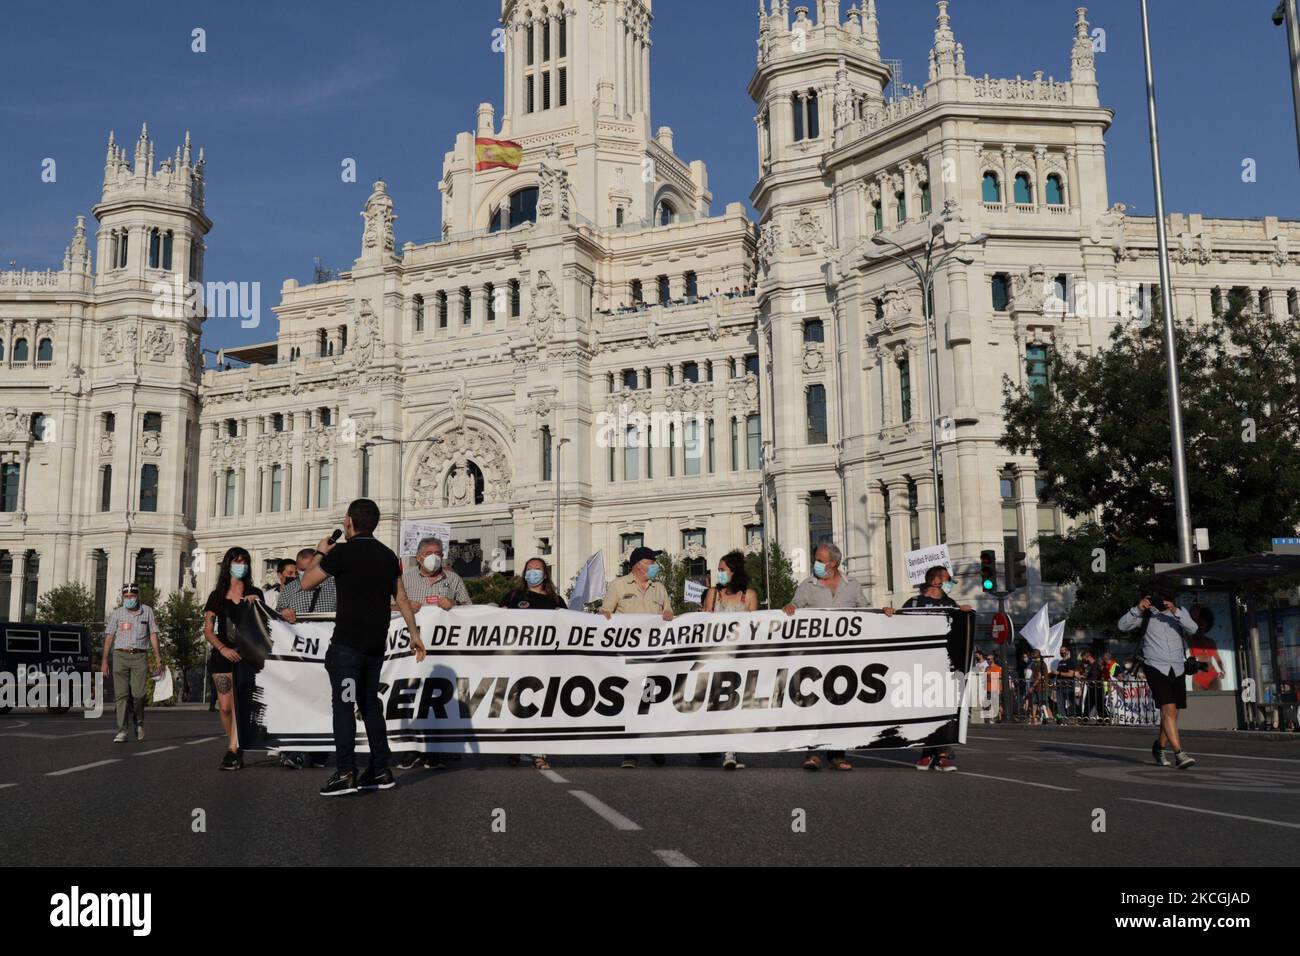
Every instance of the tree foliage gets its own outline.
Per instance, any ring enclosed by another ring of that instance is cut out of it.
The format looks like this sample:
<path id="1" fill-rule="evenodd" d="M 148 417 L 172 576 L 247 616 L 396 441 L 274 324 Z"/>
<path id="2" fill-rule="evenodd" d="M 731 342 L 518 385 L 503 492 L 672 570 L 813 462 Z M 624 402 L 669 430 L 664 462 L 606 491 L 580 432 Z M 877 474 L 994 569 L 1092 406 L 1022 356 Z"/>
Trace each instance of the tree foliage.
<path id="1" fill-rule="evenodd" d="M 49 589 L 37 600 L 36 621 L 42 623 L 79 624 L 89 628 L 93 634 L 102 622 L 91 591 L 81 582 L 69 582 Z"/>
<path id="2" fill-rule="evenodd" d="M 1052 569 L 1051 579 L 1078 586 L 1070 623 L 1110 629 L 1148 581 L 1155 563 L 1178 560 L 1172 485 L 1170 422 L 1161 317 L 1144 327 L 1116 325 L 1105 347 L 1094 352 L 1055 352 L 1050 359 L 1049 387 L 1030 390 L 1004 379 L 1005 448 L 1035 456 L 1045 486 L 1041 498 L 1076 517 L 1077 526 L 1058 538 L 1039 538 L 1043 566 Z M 1233 291 L 1223 312 L 1202 325 L 1179 322 L 1176 336 L 1192 526 L 1208 528 L 1212 549 L 1207 559 L 1267 550 L 1272 535 L 1292 532 L 1300 523 L 1300 395 L 1296 371 L 1300 364 L 1300 326 L 1271 319 L 1251 308 L 1247 293 Z"/>

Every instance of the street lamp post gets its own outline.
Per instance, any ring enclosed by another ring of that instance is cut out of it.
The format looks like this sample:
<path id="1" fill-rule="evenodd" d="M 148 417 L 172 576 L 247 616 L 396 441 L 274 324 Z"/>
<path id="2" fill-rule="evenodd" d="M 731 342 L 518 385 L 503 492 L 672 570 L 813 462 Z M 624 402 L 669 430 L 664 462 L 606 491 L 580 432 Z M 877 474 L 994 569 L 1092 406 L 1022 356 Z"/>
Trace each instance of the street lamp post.
<path id="1" fill-rule="evenodd" d="M 561 572 L 561 471 L 562 449 L 564 445 L 570 443 L 570 438 L 560 438 L 556 444 L 554 465 L 555 469 L 555 531 L 554 540 L 555 544 L 554 557 L 554 579 L 562 589 L 564 581 Z"/>
<path id="2" fill-rule="evenodd" d="M 1288 42 L 1292 88 L 1298 146 L 1300 146 L 1300 16 L 1297 11 L 1297 0 L 1281 0 L 1272 17 L 1274 25 L 1286 26 Z"/>
<path id="3" fill-rule="evenodd" d="M 876 248 L 865 253 L 868 259 L 888 259 L 904 265 L 917 277 L 922 289 L 927 352 L 927 387 L 930 415 L 930 442 L 935 534 L 937 543 L 942 543 L 944 538 L 940 516 L 937 426 L 938 407 L 937 378 L 938 371 L 937 350 L 934 346 L 933 318 L 931 305 L 934 277 L 955 254 L 958 250 L 966 246 L 984 245 L 988 237 L 984 234 L 948 246 L 941 242 L 945 226 L 936 222 L 932 227 L 925 249 L 924 260 L 920 261 L 897 242 L 878 233 L 870 240 Z M 973 260 L 958 257 L 957 261 L 969 266 Z M 897 252 L 886 251 L 887 247 L 893 247 Z M 936 251 L 943 252 L 936 261 Z"/>
<path id="4" fill-rule="evenodd" d="M 1175 512 L 1180 564 L 1193 564 L 1193 555 L 1188 488 L 1184 452 L 1184 441 L 1179 378 L 1176 349 L 1174 312 L 1161 171 L 1155 91 L 1153 75 L 1147 0 L 1141 0 L 1141 17 L 1144 52 L 1149 131 L 1151 146 L 1159 268 L 1162 300 L 1164 343 L 1171 431 L 1171 459 Z"/>

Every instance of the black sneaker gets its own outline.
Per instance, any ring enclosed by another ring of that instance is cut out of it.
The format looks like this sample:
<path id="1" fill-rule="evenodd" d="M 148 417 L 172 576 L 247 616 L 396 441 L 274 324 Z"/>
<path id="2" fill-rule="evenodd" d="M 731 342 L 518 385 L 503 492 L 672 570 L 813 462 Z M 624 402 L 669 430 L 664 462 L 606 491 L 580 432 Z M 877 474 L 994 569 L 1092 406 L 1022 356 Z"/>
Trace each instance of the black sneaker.
<path id="1" fill-rule="evenodd" d="M 397 768 L 404 770 L 410 770 L 424 763 L 425 759 L 425 755 L 417 752 L 411 752 L 402 755 L 397 762 Z"/>
<path id="2" fill-rule="evenodd" d="M 445 765 L 438 754 L 429 754 L 424 756 L 423 761 L 424 768 L 430 770 L 441 770 L 445 769 Z"/>
<path id="3" fill-rule="evenodd" d="M 329 779 L 325 785 L 320 791 L 321 796 L 330 796 L 356 793 L 358 790 L 355 773 L 351 771 L 336 771 Z"/>
<path id="4" fill-rule="evenodd" d="M 301 753 L 285 753 L 281 755 L 280 764 L 281 768 L 294 769 L 303 769 L 305 766 L 305 755 Z"/>
<path id="5" fill-rule="evenodd" d="M 376 773 L 368 768 L 358 775 L 356 782 L 356 788 L 363 791 L 384 790 L 395 787 L 395 779 L 391 770 L 386 768 Z"/>
<path id="6" fill-rule="evenodd" d="M 225 771 L 232 771 L 242 769 L 243 764 L 242 755 L 228 750 L 223 757 L 219 769 Z"/>
<path id="7" fill-rule="evenodd" d="M 664 766 L 666 762 L 666 756 L 661 754 L 651 755 L 652 762 L 656 766 Z"/>

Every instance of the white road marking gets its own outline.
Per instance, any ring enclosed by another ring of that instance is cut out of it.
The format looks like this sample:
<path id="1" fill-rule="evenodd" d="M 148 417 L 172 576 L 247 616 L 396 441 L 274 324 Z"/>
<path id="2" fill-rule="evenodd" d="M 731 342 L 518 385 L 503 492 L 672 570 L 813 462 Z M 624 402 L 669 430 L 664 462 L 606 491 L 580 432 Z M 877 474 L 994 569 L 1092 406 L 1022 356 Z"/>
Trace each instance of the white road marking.
<path id="1" fill-rule="evenodd" d="M 1258 822 L 1290 828 L 1300 829 L 1300 823 L 1280 821 L 1219 811 L 1135 798 L 1120 798 L 1124 800 L 1199 813 L 1225 817 L 1252 822 Z"/>
<path id="2" fill-rule="evenodd" d="M 570 793 L 617 829 L 625 831 L 640 831 L 641 827 L 588 792 L 577 790 L 571 790 Z"/>
<path id="3" fill-rule="evenodd" d="M 120 758 L 113 758 L 61 770 L 46 773 L 45 776 L 59 776 L 108 765 L 113 763 L 120 762 Z"/>
<path id="4" fill-rule="evenodd" d="M 19 785 L 15 783 L 0 783 L 0 789 L 3 789 Z"/>
<path id="5" fill-rule="evenodd" d="M 698 867 L 699 864 L 690 859 L 679 851 L 675 850 L 654 850 L 653 852 L 662 862 L 671 867 Z"/>
<path id="6" fill-rule="evenodd" d="M 993 737 L 982 735 L 972 735 L 968 734 L 969 739 L 989 740 L 998 741 L 1007 741 L 1012 738 Z"/>
<path id="7" fill-rule="evenodd" d="M 191 745 L 200 744 L 220 739 L 224 739 L 224 735 L 217 735 L 189 741 L 186 742 L 187 745 Z"/>
<path id="8" fill-rule="evenodd" d="M 1068 788 L 1035 782 L 958 770 L 956 774 L 966 776 L 1020 784 L 1039 788 L 1065 792 L 1079 792 L 1074 788 Z M 895 760 L 857 753 L 850 753 L 850 756 L 862 759 L 868 759 L 910 767 L 914 767 L 916 763 Z M 931 770 L 924 772 L 933 773 L 939 773 L 940 771 Z"/>
<path id="9" fill-rule="evenodd" d="M 1150 754 L 1151 747 L 1129 747 L 1053 740 L 1049 738 L 1029 738 L 1037 742 L 1053 743 L 1063 746 L 1127 751 Z M 1244 760 L 1290 763 L 1300 763 L 1300 759 L 1292 758 L 1264 757 L 1222 753 L 1211 753 L 1195 750 L 1195 756 L 1211 757 Z"/>
<path id="10" fill-rule="evenodd" d="M 555 783 L 567 784 L 569 781 L 553 770 L 548 769 L 539 771 L 542 776 Z"/>
<path id="11" fill-rule="evenodd" d="M 133 756 L 142 756 L 160 753 L 172 750 L 178 749 L 178 746 L 173 745 L 136 753 Z"/>

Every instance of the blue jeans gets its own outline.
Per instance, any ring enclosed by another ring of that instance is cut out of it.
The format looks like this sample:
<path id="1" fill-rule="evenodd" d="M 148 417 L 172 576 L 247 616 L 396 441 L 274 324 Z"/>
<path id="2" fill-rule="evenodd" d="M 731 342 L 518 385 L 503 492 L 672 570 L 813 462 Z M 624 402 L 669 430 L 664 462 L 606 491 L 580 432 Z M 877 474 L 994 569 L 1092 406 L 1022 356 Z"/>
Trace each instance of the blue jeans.
<path id="1" fill-rule="evenodd" d="M 391 754 L 387 739 L 386 724 L 379 695 L 380 672 L 383 660 L 382 655 L 368 655 L 348 646 L 332 643 L 326 653 L 325 664 L 331 685 L 333 728 L 337 768 L 341 772 L 355 772 L 356 710 L 361 713 L 369 745 L 369 767 L 374 774 L 388 768 Z M 344 700 L 345 682 L 350 682 L 351 692 L 347 695 L 356 702 Z"/>

